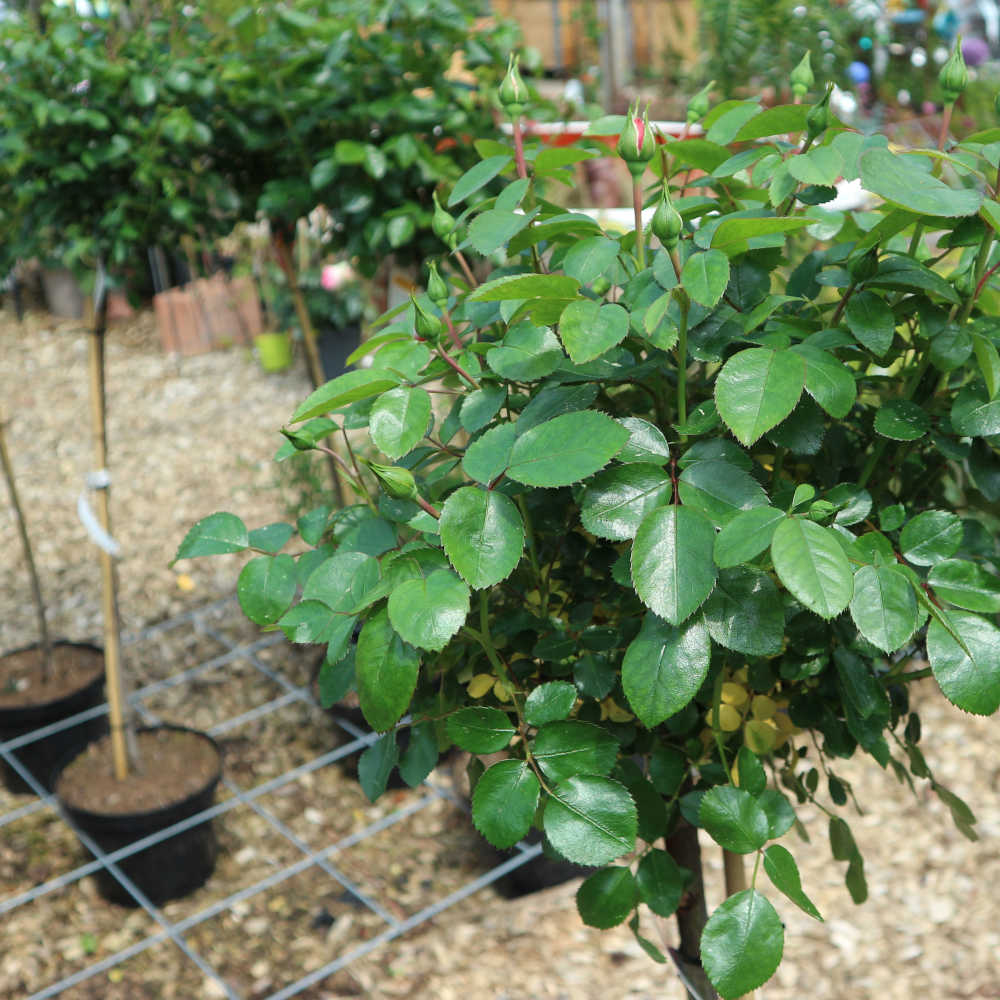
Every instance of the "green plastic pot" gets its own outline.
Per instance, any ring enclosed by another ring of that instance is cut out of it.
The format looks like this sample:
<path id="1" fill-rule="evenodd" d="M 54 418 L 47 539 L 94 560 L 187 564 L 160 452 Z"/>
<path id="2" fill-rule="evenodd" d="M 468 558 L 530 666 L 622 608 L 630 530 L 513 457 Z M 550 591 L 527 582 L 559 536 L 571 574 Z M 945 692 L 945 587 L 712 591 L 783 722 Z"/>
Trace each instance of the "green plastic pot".
<path id="1" fill-rule="evenodd" d="M 292 350 L 291 341 L 285 333 L 264 333 L 256 336 L 254 340 L 260 362 L 264 370 L 268 372 L 279 372 L 288 368 L 292 362 Z"/>

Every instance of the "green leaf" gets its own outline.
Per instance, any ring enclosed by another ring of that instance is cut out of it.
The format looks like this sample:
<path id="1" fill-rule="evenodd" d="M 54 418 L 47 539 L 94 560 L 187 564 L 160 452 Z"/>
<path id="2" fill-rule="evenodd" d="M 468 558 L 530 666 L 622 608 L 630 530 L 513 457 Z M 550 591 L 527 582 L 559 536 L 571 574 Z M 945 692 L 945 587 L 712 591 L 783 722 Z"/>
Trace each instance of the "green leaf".
<path id="1" fill-rule="evenodd" d="M 771 977 L 781 961 L 784 942 L 784 930 L 781 920 L 770 902 L 757 889 L 747 889 L 732 895 L 710 915 L 702 934 L 701 943 L 702 963 L 711 982 L 724 1000 L 740 997 L 759 987 Z"/>
<path id="2" fill-rule="evenodd" d="M 539 728 L 547 723 L 565 719 L 569 714 L 575 704 L 577 697 L 577 688 L 567 681 L 552 681 L 544 683 L 533 689 L 526 699 L 524 709 L 526 723 Z"/>
<path id="3" fill-rule="evenodd" d="M 878 356 L 884 355 L 891 345 L 894 337 L 896 323 L 892 310 L 882 297 L 871 291 L 860 291 L 851 296 L 845 310 L 845 321 L 852 334 L 858 342 Z"/>
<path id="4" fill-rule="evenodd" d="M 791 829 L 796 820 L 795 813 L 787 797 L 777 789 L 765 789 L 758 797 L 758 802 L 768 818 L 769 828 L 769 839 L 778 839 Z"/>
<path id="5" fill-rule="evenodd" d="M 468 446 L 462 464 L 464 471 L 470 478 L 487 486 L 503 474 L 509 465 L 513 447 L 517 437 L 515 424 L 505 423 L 490 429 Z"/>
<path id="6" fill-rule="evenodd" d="M 391 373 L 379 369 L 371 368 L 347 372 L 317 388 L 296 410 L 292 418 L 293 422 L 304 421 L 338 409 L 349 404 L 378 395 L 398 385 L 400 379 Z"/>
<path id="7" fill-rule="evenodd" d="M 620 244 L 615 240 L 603 235 L 588 238 L 575 243 L 567 252 L 561 265 L 566 274 L 583 284 L 588 284 L 608 272 L 615 262 L 620 251 Z"/>
<path id="8" fill-rule="evenodd" d="M 774 886 L 807 914 L 822 922 L 822 917 L 815 906 L 802 890 L 799 870 L 790 852 L 781 845 L 775 844 L 767 848 L 764 854 L 764 869 Z"/>
<path id="9" fill-rule="evenodd" d="M 833 185 L 842 173 L 844 163 L 838 152 L 832 146 L 815 146 L 805 154 L 790 157 L 787 162 L 789 172 L 799 182 L 809 185 Z"/>
<path id="10" fill-rule="evenodd" d="M 425 722 L 414 725 L 410 728 L 410 737 L 409 742 L 399 761 L 399 774 L 409 787 L 414 788 L 421 784 L 433 770 L 439 758 L 438 745 L 433 723 Z"/>
<path id="11" fill-rule="evenodd" d="M 273 554 L 277 554 L 293 535 L 294 531 L 293 527 L 286 523 L 276 522 L 254 530 L 250 531 L 248 537 L 248 543 L 250 548 L 264 551 Z"/>
<path id="12" fill-rule="evenodd" d="M 468 229 L 468 241 L 475 250 L 485 256 L 495 252 L 508 243 L 519 233 L 529 226 L 535 213 L 527 214 L 516 214 L 507 211 L 487 210 L 474 218 Z"/>
<path id="13" fill-rule="evenodd" d="M 419 671 L 419 653 L 392 630 L 386 609 L 380 609 L 364 624 L 358 639 L 356 657 L 356 680 L 361 709 L 366 721 L 377 731 L 389 730 L 399 720 L 408 708 L 415 689 Z"/>
<path id="14" fill-rule="evenodd" d="M 317 601 L 301 601 L 289 610 L 276 624 L 290 641 L 296 643 L 329 643 L 334 654 L 346 652 L 347 645 L 358 617 L 331 610 L 327 605 Z"/>
<path id="15" fill-rule="evenodd" d="M 307 545 L 314 546 L 319 545 L 326 530 L 333 509 L 327 505 L 322 505 L 307 512 L 297 519 L 296 525 L 302 539 Z"/>
<path id="16" fill-rule="evenodd" d="M 937 612 L 928 627 L 926 640 L 928 659 L 937 682 L 946 698 L 962 710 L 979 715 L 992 715 L 1000 706 L 1000 630 L 987 620 L 967 612 Z M 955 639 L 955 634 L 961 638 L 961 644 Z"/>
<path id="17" fill-rule="evenodd" d="M 703 608 L 704 619 L 712 639 L 721 646 L 752 656 L 770 656 L 782 652 L 785 618 L 779 593 L 770 576 L 752 566 L 737 566 L 720 572 L 715 589 Z"/>
<path id="18" fill-rule="evenodd" d="M 564 413 L 587 409 L 597 396 L 598 388 L 594 383 L 583 383 L 575 385 L 547 385 L 536 394 L 519 414 L 516 425 L 518 435 L 537 425 Z"/>
<path id="19" fill-rule="evenodd" d="M 724 849 L 739 854 L 751 853 L 764 845 L 769 838 L 769 823 L 766 815 L 754 797 L 747 790 L 729 785 L 718 785 L 709 789 L 701 799 L 698 816 L 700 826 Z"/>
<path id="20" fill-rule="evenodd" d="M 770 546 L 777 526 L 786 516 L 784 512 L 768 506 L 764 506 L 741 512 L 725 525 L 714 540 L 714 558 L 717 565 L 723 568 L 735 566 L 753 559 Z"/>
<path id="21" fill-rule="evenodd" d="M 771 557 L 779 579 L 796 599 L 806 607 L 824 619 L 833 618 L 846 608 L 853 594 L 853 579 L 851 569 L 842 547 L 830 530 L 803 518 L 794 517 L 783 520 L 775 531 L 771 546 Z"/>
<path id="22" fill-rule="evenodd" d="M 1000 399 L 992 399 L 987 393 L 985 387 L 978 383 L 964 388 L 958 393 L 951 410 L 951 422 L 956 433 L 960 435 L 977 436 L 989 436 L 1000 433 Z"/>
<path id="23" fill-rule="evenodd" d="M 881 567 L 863 566 L 854 575 L 854 591 L 850 606 L 851 615 L 861 634 L 875 646 L 887 653 L 897 650 L 911 637 L 919 623 L 919 610 L 911 584 L 905 573 L 893 566 Z"/>
<path id="24" fill-rule="evenodd" d="M 960 517 L 952 512 L 940 510 L 930 510 L 919 514 L 904 525 L 900 534 L 899 545 L 902 553 L 908 561 L 921 566 L 929 566 L 942 561 L 954 555 L 961 545 L 964 531 Z"/>
<path id="25" fill-rule="evenodd" d="M 369 419 L 369 430 L 372 441 L 385 455 L 395 460 L 410 452 L 423 437 L 427 431 L 431 417 L 431 398 L 425 389 L 413 387 L 398 387 L 380 395 L 373 405 Z"/>
<path id="26" fill-rule="evenodd" d="M 580 284 L 575 278 L 566 275 L 550 274 L 518 274 L 504 276 L 481 284 L 468 297 L 468 301 L 481 302 L 516 300 L 535 298 L 571 299 L 576 297 Z"/>
<path id="27" fill-rule="evenodd" d="M 927 413 L 917 404 L 905 399 L 890 399 L 882 404 L 875 416 L 874 427 L 877 433 L 892 440 L 909 441 L 920 439 L 930 428 L 930 419 Z"/>
<path id="28" fill-rule="evenodd" d="M 237 595 L 242 610 L 250 620 L 259 625 L 270 625 L 278 621 L 294 599 L 298 587 L 294 560 L 288 555 L 254 557 L 242 568 L 237 585 Z"/>
<path id="29" fill-rule="evenodd" d="M 340 550 L 317 565 L 310 573 L 304 585 L 302 597 L 303 601 L 318 601 L 335 611 L 345 614 L 351 614 L 363 607 L 366 596 L 378 583 L 380 571 L 377 560 L 364 552 Z"/>
<path id="30" fill-rule="evenodd" d="M 646 514 L 670 500 L 673 488 L 670 476 L 662 469 L 656 466 L 637 463 L 609 468 L 597 474 L 585 489 L 580 499 L 581 520 L 586 530 L 599 537 L 617 540 L 632 539 Z"/>
<path id="31" fill-rule="evenodd" d="M 976 214 L 983 202 L 983 196 L 973 188 L 953 189 L 922 168 L 914 156 L 894 153 L 884 148 L 875 148 L 863 153 L 859 159 L 861 181 L 864 188 L 892 203 L 922 215 L 961 217 Z"/>
<path id="32" fill-rule="evenodd" d="M 619 783 L 604 777 L 588 775 L 577 775 L 558 785 L 547 802 L 543 814 L 543 829 L 553 848 L 566 859 L 581 865 L 605 865 L 634 849 L 637 830 L 637 815 L 635 806 L 626 789 Z"/>
<path id="33" fill-rule="evenodd" d="M 978 564 L 959 559 L 949 559 L 935 565 L 928 574 L 927 582 L 934 590 L 937 597 L 966 610 L 993 614 L 1000 613 L 1000 578 L 986 571 Z"/>
<path id="34" fill-rule="evenodd" d="M 441 569 L 433 572 L 425 578 L 406 580 L 395 588 L 388 600 L 388 614 L 393 627 L 405 641 L 420 648 L 435 651 L 442 650 L 465 622 L 470 606 L 470 588 L 457 576 L 449 570 Z"/>
<path id="35" fill-rule="evenodd" d="M 516 730 L 511 724 L 507 714 L 500 709 L 483 706 L 471 706 L 460 709 L 447 717 L 446 726 L 448 738 L 460 748 L 472 753 L 483 754 L 499 752 L 507 747 Z"/>
<path id="36" fill-rule="evenodd" d="M 510 478 L 530 486 L 551 487 L 567 486 L 586 478 L 603 468 L 621 449 L 629 437 L 628 431 L 606 414 L 588 410 L 563 414 L 529 429 L 514 441 L 507 473 Z"/>
<path id="37" fill-rule="evenodd" d="M 576 894 L 577 909 L 585 925 L 607 930 L 624 922 L 635 907 L 638 896 L 636 881 L 628 867 L 612 866 L 596 872 L 583 881 Z"/>
<path id="38" fill-rule="evenodd" d="M 658 615 L 673 625 L 681 623 L 700 607 L 715 586 L 716 571 L 712 558 L 715 534 L 711 521 L 700 512 L 683 506 L 659 507 L 648 514 L 639 526 L 631 553 L 631 567 L 633 583 L 642 601 Z"/>
<path id="39" fill-rule="evenodd" d="M 249 541 L 247 530 L 242 520 L 230 513 L 221 512 L 212 514 L 198 521 L 188 532 L 178 549 L 174 562 L 181 559 L 210 555 L 234 553 L 242 551 L 248 547 Z"/>
<path id="40" fill-rule="evenodd" d="M 617 762 L 618 744 L 608 731 L 595 724 L 572 720 L 568 721 L 553 721 L 540 728 L 535 738 L 532 753 L 545 775 L 550 781 L 558 783 L 578 774 L 607 775 Z"/>
<path id="41" fill-rule="evenodd" d="M 801 217 L 780 218 L 776 217 L 753 217 L 749 218 L 724 218 L 712 234 L 711 247 L 725 251 L 730 256 L 746 252 L 750 241 L 757 237 L 768 236 L 796 231 L 810 225 L 814 220 Z"/>
<path id="42" fill-rule="evenodd" d="M 475 589 L 485 589 L 508 577 L 520 560 L 524 544 L 524 529 L 520 514 L 513 502 L 506 495 L 469 486 L 460 488 L 450 495 L 441 512 L 439 526 L 442 543 L 451 563 L 466 582 Z"/>
<path id="43" fill-rule="evenodd" d="M 707 675 L 711 656 L 711 647 L 708 630 L 701 622 L 695 621 L 682 628 L 678 628 L 647 612 L 639 633 L 626 649 L 621 668 L 622 687 L 632 710 L 647 728 L 651 729 L 685 707 L 696 694 Z"/>
<path id="44" fill-rule="evenodd" d="M 472 798 L 472 820 L 478 831 L 494 846 L 502 849 L 510 847 L 526 836 L 532 825 L 540 794 L 540 783 L 530 767 L 525 761 L 509 759 L 500 761 L 489 767 L 476 783 Z"/>
<path id="45" fill-rule="evenodd" d="M 535 326 L 529 323 L 518 323 L 508 331 L 501 345 L 490 350 L 486 357 L 487 365 L 502 378 L 514 381 L 532 381 L 544 378 L 554 372 L 564 357 L 559 341 L 548 327 Z"/>
<path id="46" fill-rule="evenodd" d="M 559 322 L 560 337 L 572 361 L 581 364 L 599 357 L 624 339 L 629 330 L 629 315 L 622 306 L 615 304 L 600 304 L 590 300 L 573 300 L 562 312 Z"/>
<path id="47" fill-rule="evenodd" d="M 623 417 L 617 419 L 630 433 L 629 439 L 616 457 L 620 463 L 648 463 L 660 466 L 665 465 L 670 457 L 669 445 L 661 430 L 652 423 L 637 417 Z"/>
<path id="48" fill-rule="evenodd" d="M 386 234 L 390 247 L 397 249 L 404 246 L 410 242 L 416 233 L 416 224 L 412 216 L 407 214 L 395 216 L 387 221 Z"/>
<path id="49" fill-rule="evenodd" d="M 729 259 L 723 251 L 713 249 L 703 252 L 693 253 L 684 264 L 681 275 L 681 283 L 684 289 L 694 301 L 708 308 L 713 308 L 721 298 L 729 282 L 730 274 Z"/>
<path id="50" fill-rule="evenodd" d="M 644 855 L 637 868 L 635 877 L 640 899 L 657 915 L 665 918 L 671 916 L 678 908 L 683 894 L 685 882 L 683 873 L 671 855 L 665 851 L 654 848 Z"/>
<path id="51" fill-rule="evenodd" d="M 355 682 L 355 666 L 354 657 L 347 656 L 335 663 L 325 658 L 321 666 L 317 681 L 317 686 L 320 704 L 324 709 L 328 709 L 343 699 L 354 686 Z"/>
<path id="52" fill-rule="evenodd" d="M 506 389 L 502 385 L 492 384 L 486 384 L 471 393 L 462 400 L 460 411 L 460 422 L 463 429 L 470 433 L 474 433 L 489 424 L 500 410 L 507 397 Z"/>
<path id="53" fill-rule="evenodd" d="M 991 401 L 995 399 L 1000 388 L 1000 355 L 992 341 L 978 333 L 972 333 L 973 346 L 979 366 L 986 384 L 988 397 Z"/>
<path id="54" fill-rule="evenodd" d="M 841 419 L 849 413 L 854 404 L 857 392 L 856 385 L 852 370 L 828 352 L 807 344 L 793 345 L 791 350 L 804 358 L 806 363 L 805 389 L 808 394 L 828 413 L 836 419 Z"/>
<path id="55" fill-rule="evenodd" d="M 768 348 L 751 348 L 734 354 L 726 363 L 716 379 L 715 398 L 719 414 L 741 443 L 748 446 L 787 417 L 795 407 L 805 383 L 806 366 L 802 357 L 788 351 L 780 351 Z"/>
<path id="56" fill-rule="evenodd" d="M 802 131 L 805 129 L 806 117 L 810 105 L 802 104 L 800 105 L 781 105 L 769 108 L 754 116 L 742 126 L 734 138 L 741 142 Z"/>
<path id="57" fill-rule="evenodd" d="M 358 779 L 362 789 L 371 802 L 375 802 L 385 791 L 389 777 L 399 758 L 399 752 L 394 732 L 389 732 L 366 749 L 358 759 Z"/>
<path id="58" fill-rule="evenodd" d="M 716 524 L 725 525 L 743 511 L 767 505 L 768 498 L 760 484 L 746 471 L 726 461 L 703 460 L 692 462 L 685 467 L 678 481 L 678 492 L 681 503 L 704 513 Z"/>
<path id="59" fill-rule="evenodd" d="M 465 172 L 456 182 L 448 199 L 447 206 L 451 207 L 463 201 L 470 195 L 481 189 L 506 168 L 512 161 L 512 157 L 508 155 L 499 155 L 489 157 L 481 161 Z"/>
<path id="60" fill-rule="evenodd" d="M 132 75 L 129 80 L 130 88 L 136 103 L 142 107 L 148 107 L 156 102 L 158 93 L 155 78 L 143 75 Z"/>

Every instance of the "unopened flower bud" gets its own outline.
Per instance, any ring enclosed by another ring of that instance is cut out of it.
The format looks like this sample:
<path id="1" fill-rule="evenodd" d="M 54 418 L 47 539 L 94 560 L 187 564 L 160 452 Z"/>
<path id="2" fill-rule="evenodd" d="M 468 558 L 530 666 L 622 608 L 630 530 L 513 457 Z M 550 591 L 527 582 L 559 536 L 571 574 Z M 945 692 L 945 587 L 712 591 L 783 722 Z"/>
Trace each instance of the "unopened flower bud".
<path id="1" fill-rule="evenodd" d="M 806 125 L 807 135 L 810 141 L 815 141 L 827 128 L 830 122 L 829 104 L 833 88 L 831 83 L 820 100 L 810 107 L 806 115 Z"/>
<path id="2" fill-rule="evenodd" d="M 444 328 L 441 318 L 429 309 L 425 303 L 419 298 L 411 296 L 411 302 L 414 308 L 415 316 L 415 331 L 422 340 L 436 344 Z"/>
<path id="3" fill-rule="evenodd" d="M 638 100 L 635 105 L 629 109 L 625 128 L 620 137 L 615 151 L 625 162 L 634 178 L 640 177 L 655 153 L 655 144 L 648 120 L 648 108 L 640 119 L 638 112 Z"/>
<path id="4" fill-rule="evenodd" d="M 516 118 L 522 114 L 528 97 L 527 87 L 520 75 L 518 66 L 519 56 L 511 53 L 509 57 L 507 72 L 498 90 L 498 96 L 500 104 L 511 118 Z"/>
<path id="5" fill-rule="evenodd" d="M 456 219 L 442 207 L 436 191 L 433 193 L 434 209 L 431 222 L 431 227 L 436 236 L 450 248 L 454 249 L 458 240 Z"/>
<path id="6" fill-rule="evenodd" d="M 857 284 L 871 279 L 878 273 L 879 261 L 877 247 L 853 259 L 848 264 L 849 273 L 852 281 Z"/>
<path id="7" fill-rule="evenodd" d="M 796 97 L 802 98 L 812 89 L 815 83 L 815 78 L 811 68 L 810 53 L 808 49 L 790 75 L 790 81 L 792 92 Z"/>
<path id="8" fill-rule="evenodd" d="M 443 309 L 446 307 L 449 297 L 449 293 L 447 284 L 438 271 L 436 263 L 432 261 L 429 265 L 429 275 L 427 285 L 427 293 L 429 298 L 438 308 Z"/>
<path id="9" fill-rule="evenodd" d="M 701 120 L 708 113 L 710 106 L 710 91 L 715 85 L 715 81 L 712 80 L 690 100 L 687 106 L 686 116 L 686 120 L 689 125 L 694 124 Z"/>
<path id="10" fill-rule="evenodd" d="M 411 472 L 401 466 L 386 466 L 370 461 L 366 463 L 378 480 L 381 487 L 388 496 L 394 499 L 416 501 L 418 497 L 418 492 L 415 480 Z"/>
<path id="11" fill-rule="evenodd" d="M 677 245 L 683 224 L 681 217 L 672 203 L 666 185 L 662 188 L 660 201 L 651 221 L 651 230 L 667 250 L 673 250 Z"/>
<path id="12" fill-rule="evenodd" d="M 293 446 L 298 451 L 308 451 L 315 449 L 315 442 L 303 435 L 285 428 L 281 428 L 280 432 Z"/>
<path id="13" fill-rule="evenodd" d="M 961 96 L 969 82 L 969 73 L 962 52 L 962 37 L 958 35 L 953 51 L 940 70 L 938 79 L 945 103 L 952 104 Z"/>

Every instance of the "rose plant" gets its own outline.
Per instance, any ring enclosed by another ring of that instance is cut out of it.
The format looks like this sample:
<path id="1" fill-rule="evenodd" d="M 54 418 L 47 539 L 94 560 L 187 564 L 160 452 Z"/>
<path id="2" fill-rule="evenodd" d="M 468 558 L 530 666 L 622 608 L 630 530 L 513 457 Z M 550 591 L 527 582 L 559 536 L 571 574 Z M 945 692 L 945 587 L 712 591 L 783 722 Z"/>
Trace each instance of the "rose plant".
<path id="1" fill-rule="evenodd" d="M 614 123 L 644 202 L 657 209 L 648 228 L 621 235 L 548 199 L 589 150 L 533 147 L 521 135 L 522 89 L 513 75 L 502 92 L 514 122 L 514 147 L 481 142 L 482 159 L 442 195 L 434 226 L 450 250 L 502 261 L 482 284 L 471 285 L 445 254 L 421 294 L 365 344 L 373 363 L 320 386 L 293 413 L 280 456 L 346 442 L 342 471 L 359 502 L 251 532 L 233 513 L 212 513 L 188 532 L 177 558 L 252 550 L 237 587 L 247 617 L 296 641 L 326 645 L 319 688 L 330 703 L 354 690 L 379 740 L 361 756 L 359 776 L 370 798 L 379 796 L 393 767 L 416 784 L 449 746 L 505 757 L 486 768 L 473 756 L 472 821 L 493 845 L 509 848 L 536 826 L 557 855 L 596 868 L 576 895 L 583 921 L 600 928 L 628 922 L 646 952 L 665 961 L 639 922 L 678 913 L 683 969 L 700 996 L 741 997 L 769 979 L 782 958 L 784 927 L 772 899 L 820 918 L 781 839 L 796 825 L 796 805 L 811 802 L 828 814 L 830 845 L 856 903 L 867 896 L 863 862 L 843 812 L 853 796 L 837 765 L 861 750 L 909 785 L 920 779 L 947 804 L 961 832 L 975 838 L 973 812 L 932 775 L 910 684 L 932 675 L 946 698 L 968 713 L 991 714 L 1000 706 L 1000 596 L 995 505 L 1000 496 L 1000 321 L 992 274 L 1000 266 L 999 129 L 938 150 L 892 151 L 884 137 L 846 130 L 828 111 L 829 91 L 817 103 L 763 108 L 755 101 L 724 101 L 703 118 L 704 136 L 654 143 L 638 110 Z M 709 917 L 701 891 L 698 830 L 724 848 L 729 896 Z M 827 210 L 839 178 L 856 179 L 881 200 L 869 211 Z M 507 181 L 498 195 L 482 196 L 493 177 Z M 348 432 L 364 432 L 367 447 L 352 450 Z M 755 859 L 746 885 L 742 858 Z"/>

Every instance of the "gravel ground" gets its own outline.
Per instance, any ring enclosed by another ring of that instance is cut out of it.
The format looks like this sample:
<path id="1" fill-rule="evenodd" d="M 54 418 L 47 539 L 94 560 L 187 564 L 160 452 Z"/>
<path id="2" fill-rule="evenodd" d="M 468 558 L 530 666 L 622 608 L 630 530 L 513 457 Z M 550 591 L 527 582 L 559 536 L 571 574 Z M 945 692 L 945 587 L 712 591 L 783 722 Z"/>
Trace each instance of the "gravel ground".
<path id="1" fill-rule="evenodd" d="M 779 901 L 786 928 L 786 960 L 756 1000 L 872 998 L 1000 998 L 1000 921 L 994 898 L 1000 875 L 1000 723 L 958 713 L 929 688 L 919 691 L 926 755 L 939 780 L 969 801 L 979 817 L 980 843 L 970 844 L 952 826 L 945 807 L 918 785 L 918 798 L 870 761 L 854 760 L 838 768 L 867 812 L 849 819 L 866 862 L 871 900 L 855 908 L 842 885 L 843 865 L 829 860 L 824 815 L 802 813 L 812 844 L 787 841 L 800 864 L 804 887 L 827 919 L 821 924 Z M 188 525 L 211 511 L 230 508 L 254 526 L 282 518 L 290 490 L 274 487 L 275 432 L 309 388 L 301 371 L 265 376 L 248 353 L 236 349 L 177 362 L 161 355 L 149 316 L 111 331 L 108 346 L 109 438 L 114 533 L 123 546 L 119 597 L 124 627 L 132 633 L 233 592 L 237 557 L 167 566 Z M 601 932 L 582 926 L 575 912 L 573 883 L 514 901 L 483 890 L 302 993 L 312 1000 L 336 997 L 490 998 L 494 1000 L 684 998 L 676 979 L 642 955 L 626 929 Z M 100 640 L 99 576 L 93 547 L 76 517 L 76 499 L 92 463 L 87 404 L 86 335 L 79 325 L 31 315 L 23 326 L 0 313 L 0 399 L 55 635 Z M 186 937 L 245 997 L 263 997 L 369 939 L 385 925 L 354 905 L 328 873 L 309 868 L 191 928 Z M 0 916 L 0 997 L 19 998 L 157 932 L 149 915 L 105 904 L 86 879 Z M 437 799 L 404 820 L 335 854 L 331 861 L 396 918 L 404 918 L 468 881 L 489 863 L 463 812 L 446 800 Z M 372 807 L 338 768 L 327 765 L 262 796 L 258 804 L 312 850 L 338 841 L 421 801 L 422 791 L 396 791 Z M 226 731 L 223 741 L 227 778 L 219 800 L 269 780 L 331 748 L 337 739 L 329 716 L 292 701 L 267 716 Z M 177 921 L 302 858 L 300 851 L 257 812 L 241 804 L 217 820 L 221 849 L 218 871 L 203 889 L 164 908 Z M 150 694 L 145 708 L 165 719 L 209 728 L 280 695 L 280 687 L 238 656 L 186 685 Z M 163 941 L 62 993 L 72 1000 L 218 997 L 218 988 L 169 941 Z M 42 808 L 0 828 L 0 901 L 70 869 L 84 860 L 69 830 L 51 811 Z M 169 629 L 127 647 L 126 661 L 140 687 L 256 637 L 231 604 L 209 613 L 203 630 Z M 11 512 L 0 504 L 0 547 L 8 554 L 0 581 L 0 650 L 34 639 L 27 584 Z M 261 660 L 297 685 L 308 682 L 312 658 L 278 644 L 259 653 Z M 709 901 L 721 901 L 721 859 L 707 848 Z M 0 815 L 32 800 L 0 791 Z"/>

